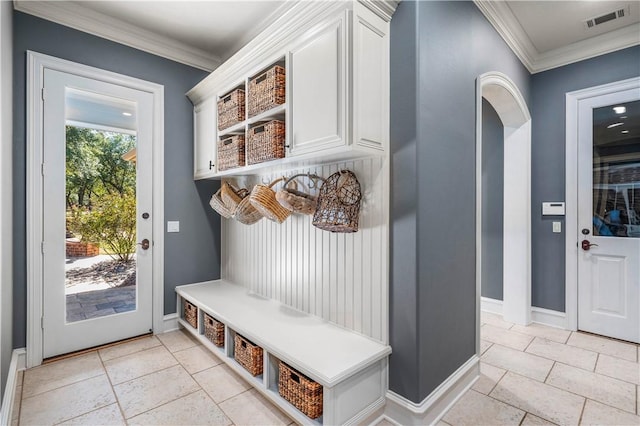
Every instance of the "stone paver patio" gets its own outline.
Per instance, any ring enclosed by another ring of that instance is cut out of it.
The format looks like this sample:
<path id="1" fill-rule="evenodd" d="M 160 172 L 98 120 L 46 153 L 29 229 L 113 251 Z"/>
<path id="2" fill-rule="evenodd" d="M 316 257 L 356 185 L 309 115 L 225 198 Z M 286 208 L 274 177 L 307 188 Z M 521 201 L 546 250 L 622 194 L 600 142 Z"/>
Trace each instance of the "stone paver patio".
<path id="1" fill-rule="evenodd" d="M 104 289 L 66 295 L 66 307 L 67 305 L 66 318 L 67 322 L 73 322 L 120 313 L 131 311 L 136 308 L 136 285 L 130 286 Z"/>

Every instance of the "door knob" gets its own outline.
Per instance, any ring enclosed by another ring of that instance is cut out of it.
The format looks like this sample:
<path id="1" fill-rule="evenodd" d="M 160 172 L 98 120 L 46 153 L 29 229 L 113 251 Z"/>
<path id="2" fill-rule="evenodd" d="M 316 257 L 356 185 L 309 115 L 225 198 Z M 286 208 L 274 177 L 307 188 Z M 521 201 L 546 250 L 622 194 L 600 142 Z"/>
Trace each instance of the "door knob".
<path id="1" fill-rule="evenodd" d="M 148 239 L 143 239 L 142 242 L 138 243 L 138 245 L 140 245 L 143 250 L 145 250 L 149 249 L 150 243 Z"/>
<path id="2" fill-rule="evenodd" d="M 592 243 L 586 239 L 581 242 L 581 246 L 584 251 L 589 251 L 591 247 L 596 246 L 598 246 L 598 244 Z"/>

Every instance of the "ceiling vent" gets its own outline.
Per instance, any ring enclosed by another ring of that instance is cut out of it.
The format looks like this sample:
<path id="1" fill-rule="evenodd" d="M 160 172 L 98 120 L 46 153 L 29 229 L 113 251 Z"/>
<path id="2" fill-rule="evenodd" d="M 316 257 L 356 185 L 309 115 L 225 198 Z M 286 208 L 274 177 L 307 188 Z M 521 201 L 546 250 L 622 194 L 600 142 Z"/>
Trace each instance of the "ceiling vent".
<path id="1" fill-rule="evenodd" d="M 587 28 L 593 28 L 604 23 L 614 20 L 622 18 L 629 15 L 630 6 L 628 4 L 626 7 L 609 12 L 593 18 L 587 19 L 584 23 Z"/>

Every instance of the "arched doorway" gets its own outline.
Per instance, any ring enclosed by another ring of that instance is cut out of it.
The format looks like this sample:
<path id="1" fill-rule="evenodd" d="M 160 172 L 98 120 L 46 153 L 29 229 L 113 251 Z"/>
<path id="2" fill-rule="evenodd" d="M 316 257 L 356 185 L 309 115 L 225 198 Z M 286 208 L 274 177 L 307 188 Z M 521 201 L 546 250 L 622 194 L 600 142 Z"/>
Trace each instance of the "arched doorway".
<path id="1" fill-rule="evenodd" d="M 531 313 L 531 117 L 523 97 L 514 83 L 504 74 L 497 72 L 489 72 L 478 77 L 476 87 L 476 272 L 478 319 L 479 325 L 480 299 L 482 284 L 482 196 L 484 189 L 482 183 L 482 98 L 488 101 L 497 113 L 504 126 L 504 184 L 503 263 L 503 280 L 504 286 L 502 311 L 505 321 L 525 325 L 530 323 Z"/>

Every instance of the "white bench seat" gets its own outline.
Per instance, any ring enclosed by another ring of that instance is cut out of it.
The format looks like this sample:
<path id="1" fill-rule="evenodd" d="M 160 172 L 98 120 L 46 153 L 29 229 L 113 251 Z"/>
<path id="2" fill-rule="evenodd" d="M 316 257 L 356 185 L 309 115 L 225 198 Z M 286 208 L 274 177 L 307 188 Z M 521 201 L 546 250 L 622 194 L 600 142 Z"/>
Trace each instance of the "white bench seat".
<path id="1" fill-rule="evenodd" d="M 364 395 L 349 395 L 349 392 L 363 394 L 362 386 L 371 387 L 371 383 L 378 383 L 382 377 L 381 389 L 386 386 L 386 373 L 387 357 L 391 352 L 391 347 L 369 338 L 326 321 L 318 317 L 301 312 L 272 299 L 267 299 L 249 291 L 245 288 L 222 280 L 207 282 L 176 287 L 179 313 L 181 308 L 180 298 L 185 299 L 197 306 L 200 311 L 208 314 L 227 325 L 227 341 L 238 332 L 265 350 L 265 371 L 274 370 L 269 365 L 273 357 L 284 362 L 322 385 L 325 390 L 325 413 L 330 412 L 333 420 L 344 422 L 348 413 L 331 399 L 341 397 L 350 404 L 356 404 Z M 348 415 L 356 415 L 372 404 L 373 397 L 378 405 L 380 398 L 380 390 L 376 393 L 359 403 L 365 407 Z M 260 385 L 266 389 L 274 390 L 275 379 L 267 376 Z M 230 346 L 233 342 L 226 341 L 226 363 L 234 362 Z M 187 325 L 187 329 L 203 341 L 202 326 L 199 331 Z M 283 401 L 278 400 L 279 396 L 274 401 L 282 406 Z M 273 399 L 274 395 L 267 393 Z"/>

